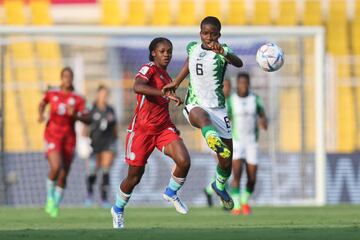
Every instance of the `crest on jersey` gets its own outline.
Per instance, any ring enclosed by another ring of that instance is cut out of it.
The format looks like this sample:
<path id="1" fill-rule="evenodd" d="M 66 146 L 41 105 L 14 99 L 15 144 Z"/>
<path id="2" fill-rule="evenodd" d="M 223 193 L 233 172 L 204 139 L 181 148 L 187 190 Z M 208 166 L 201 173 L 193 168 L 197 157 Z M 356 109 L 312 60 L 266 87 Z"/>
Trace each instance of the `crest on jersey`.
<path id="1" fill-rule="evenodd" d="M 52 100 L 56 102 L 57 101 L 59 100 L 58 96 L 54 96 L 53 95 Z"/>
<path id="2" fill-rule="evenodd" d="M 148 73 L 149 67 L 147 66 L 143 66 L 139 71 L 142 75 L 146 75 L 147 71 Z"/>
<path id="3" fill-rule="evenodd" d="M 98 112 L 95 112 L 93 116 L 93 118 L 95 121 L 100 120 L 101 116 L 102 115 Z"/>
<path id="4" fill-rule="evenodd" d="M 206 52 L 204 51 L 202 52 L 200 52 L 199 57 L 202 58 L 206 55 Z"/>

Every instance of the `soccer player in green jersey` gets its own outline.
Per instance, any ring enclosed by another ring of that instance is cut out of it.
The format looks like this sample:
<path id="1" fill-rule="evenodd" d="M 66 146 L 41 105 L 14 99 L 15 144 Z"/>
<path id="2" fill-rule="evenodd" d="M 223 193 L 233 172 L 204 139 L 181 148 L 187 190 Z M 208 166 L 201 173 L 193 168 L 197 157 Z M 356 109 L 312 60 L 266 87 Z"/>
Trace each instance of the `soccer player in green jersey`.
<path id="1" fill-rule="evenodd" d="M 231 198 L 225 189 L 225 185 L 231 174 L 232 156 L 232 140 L 230 123 L 225 105 L 225 98 L 223 90 L 223 80 L 227 65 L 229 63 L 236 67 L 242 67 L 243 63 L 232 51 L 226 44 L 219 44 L 221 24 L 217 17 L 209 16 L 202 20 L 200 27 L 201 29 L 200 34 L 201 42 L 190 42 L 187 46 L 187 50 L 188 56 L 182 69 L 174 81 L 163 88 L 164 92 L 176 90 L 189 73 L 190 75 L 190 81 L 186 98 L 185 103 L 184 115 L 192 126 L 201 129 L 202 134 L 208 145 L 217 155 L 219 161 L 216 172 L 216 179 L 212 184 L 212 188 L 221 199 L 223 206 L 227 209 L 232 209 L 234 204 Z"/>
<path id="2" fill-rule="evenodd" d="M 255 187 L 258 160 L 257 156 L 258 148 L 259 127 L 266 131 L 267 127 L 267 119 L 265 113 L 264 106 L 262 98 L 250 90 L 250 77 L 248 73 L 244 72 L 240 72 L 237 76 L 237 92 L 232 94 L 228 99 L 227 104 L 228 110 L 228 114 L 232 123 L 233 145 L 234 147 L 232 167 L 233 171 L 233 178 L 231 184 L 231 195 L 234 202 L 234 209 L 232 210 L 232 214 L 237 215 L 241 214 L 248 215 L 251 213 L 251 209 L 248 203 L 249 199 L 253 192 Z M 240 182 L 242 171 L 245 165 L 247 180 L 246 188 L 240 193 Z"/>

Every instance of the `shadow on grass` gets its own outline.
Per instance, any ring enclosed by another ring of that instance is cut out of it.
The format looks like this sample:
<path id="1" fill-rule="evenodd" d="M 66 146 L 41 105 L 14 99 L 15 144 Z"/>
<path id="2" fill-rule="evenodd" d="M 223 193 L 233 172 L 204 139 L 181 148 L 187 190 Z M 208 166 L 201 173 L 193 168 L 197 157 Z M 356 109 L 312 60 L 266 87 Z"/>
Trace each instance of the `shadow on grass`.
<path id="1" fill-rule="evenodd" d="M 203 240 L 232 240 L 238 239 L 243 240 L 247 239 L 254 240 L 260 239 L 263 240 L 272 239 L 276 240 L 315 239 L 317 240 L 322 239 L 331 240 L 335 239 L 348 240 L 360 240 L 360 227 L 349 227 L 347 228 L 253 228 L 207 229 L 168 229 L 158 228 L 140 229 L 106 230 L 102 229 L 96 230 L 82 229 L 50 230 L 52 229 L 42 230 L 25 229 L 23 230 L 11 230 L 0 231 L 0 240 L 22 240 L 26 239 L 43 240 L 84 240 L 103 239 L 110 240 L 114 239 L 139 240 L 145 239 L 158 240 L 184 240 L 188 239 Z"/>

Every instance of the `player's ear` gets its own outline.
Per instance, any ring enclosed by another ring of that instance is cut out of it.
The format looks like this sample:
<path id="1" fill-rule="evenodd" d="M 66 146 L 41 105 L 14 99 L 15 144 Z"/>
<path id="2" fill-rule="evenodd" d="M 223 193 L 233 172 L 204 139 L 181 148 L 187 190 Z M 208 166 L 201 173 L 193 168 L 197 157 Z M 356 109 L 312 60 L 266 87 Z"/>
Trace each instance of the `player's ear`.
<path id="1" fill-rule="evenodd" d="M 155 57 L 156 55 L 155 51 L 154 49 L 151 53 L 152 57 Z"/>
<path id="2" fill-rule="evenodd" d="M 221 33 L 219 31 L 219 39 L 221 37 Z"/>

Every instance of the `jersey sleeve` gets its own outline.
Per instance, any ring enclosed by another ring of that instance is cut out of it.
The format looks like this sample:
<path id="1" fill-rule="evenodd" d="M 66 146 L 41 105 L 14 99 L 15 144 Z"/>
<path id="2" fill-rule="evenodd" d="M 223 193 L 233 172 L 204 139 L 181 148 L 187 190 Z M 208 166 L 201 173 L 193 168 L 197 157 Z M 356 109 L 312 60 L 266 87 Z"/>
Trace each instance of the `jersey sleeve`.
<path id="1" fill-rule="evenodd" d="M 51 98 L 51 93 L 48 91 L 46 91 L 43 97 L 42 101 L 46 103 L 49 103 Z"/>
<path id="2" fill-rule="evenodd" d="M 135 75 L 135 79 L 139 77 L 140 78 L 145 79 L 143 80 L 149 81 L 152 76 L 154 73 L 155 72 L 153 67 L 147 64 L 144 64 L 139 70 L 137 74 Z"/>
<path id="3" fill-rule="evenodd" d="M 186 47 L 187 54 L 190 55 L 190 54 L 194 48 L 197 43 L 198 42 L 193 41 L 193 42 L 188 43 Z"/>
<path id="4" fill-rule="evenodd" d="M 256 95 L 256 108 L 257 114 L 260 114 L 265 112 L 264 104 L 263 100 L 260 96 Z"/>
<path id="5" fill-rule="evenodd" d="M 231 48 L 226 45 L 228 44 L 222 44 L 222 46 L 225 52 L 232 54 L 234 53 L 232 49 Z"/>
<path id="6" fill-rule="evenodd" d="M 89 110 L 87 106 L 86 101 L 83 97 L 79 97 L 79 99 L 77 105 L 77 112 L 78 116 L 82 116 L 88 114 L 89 112 Z"/>

